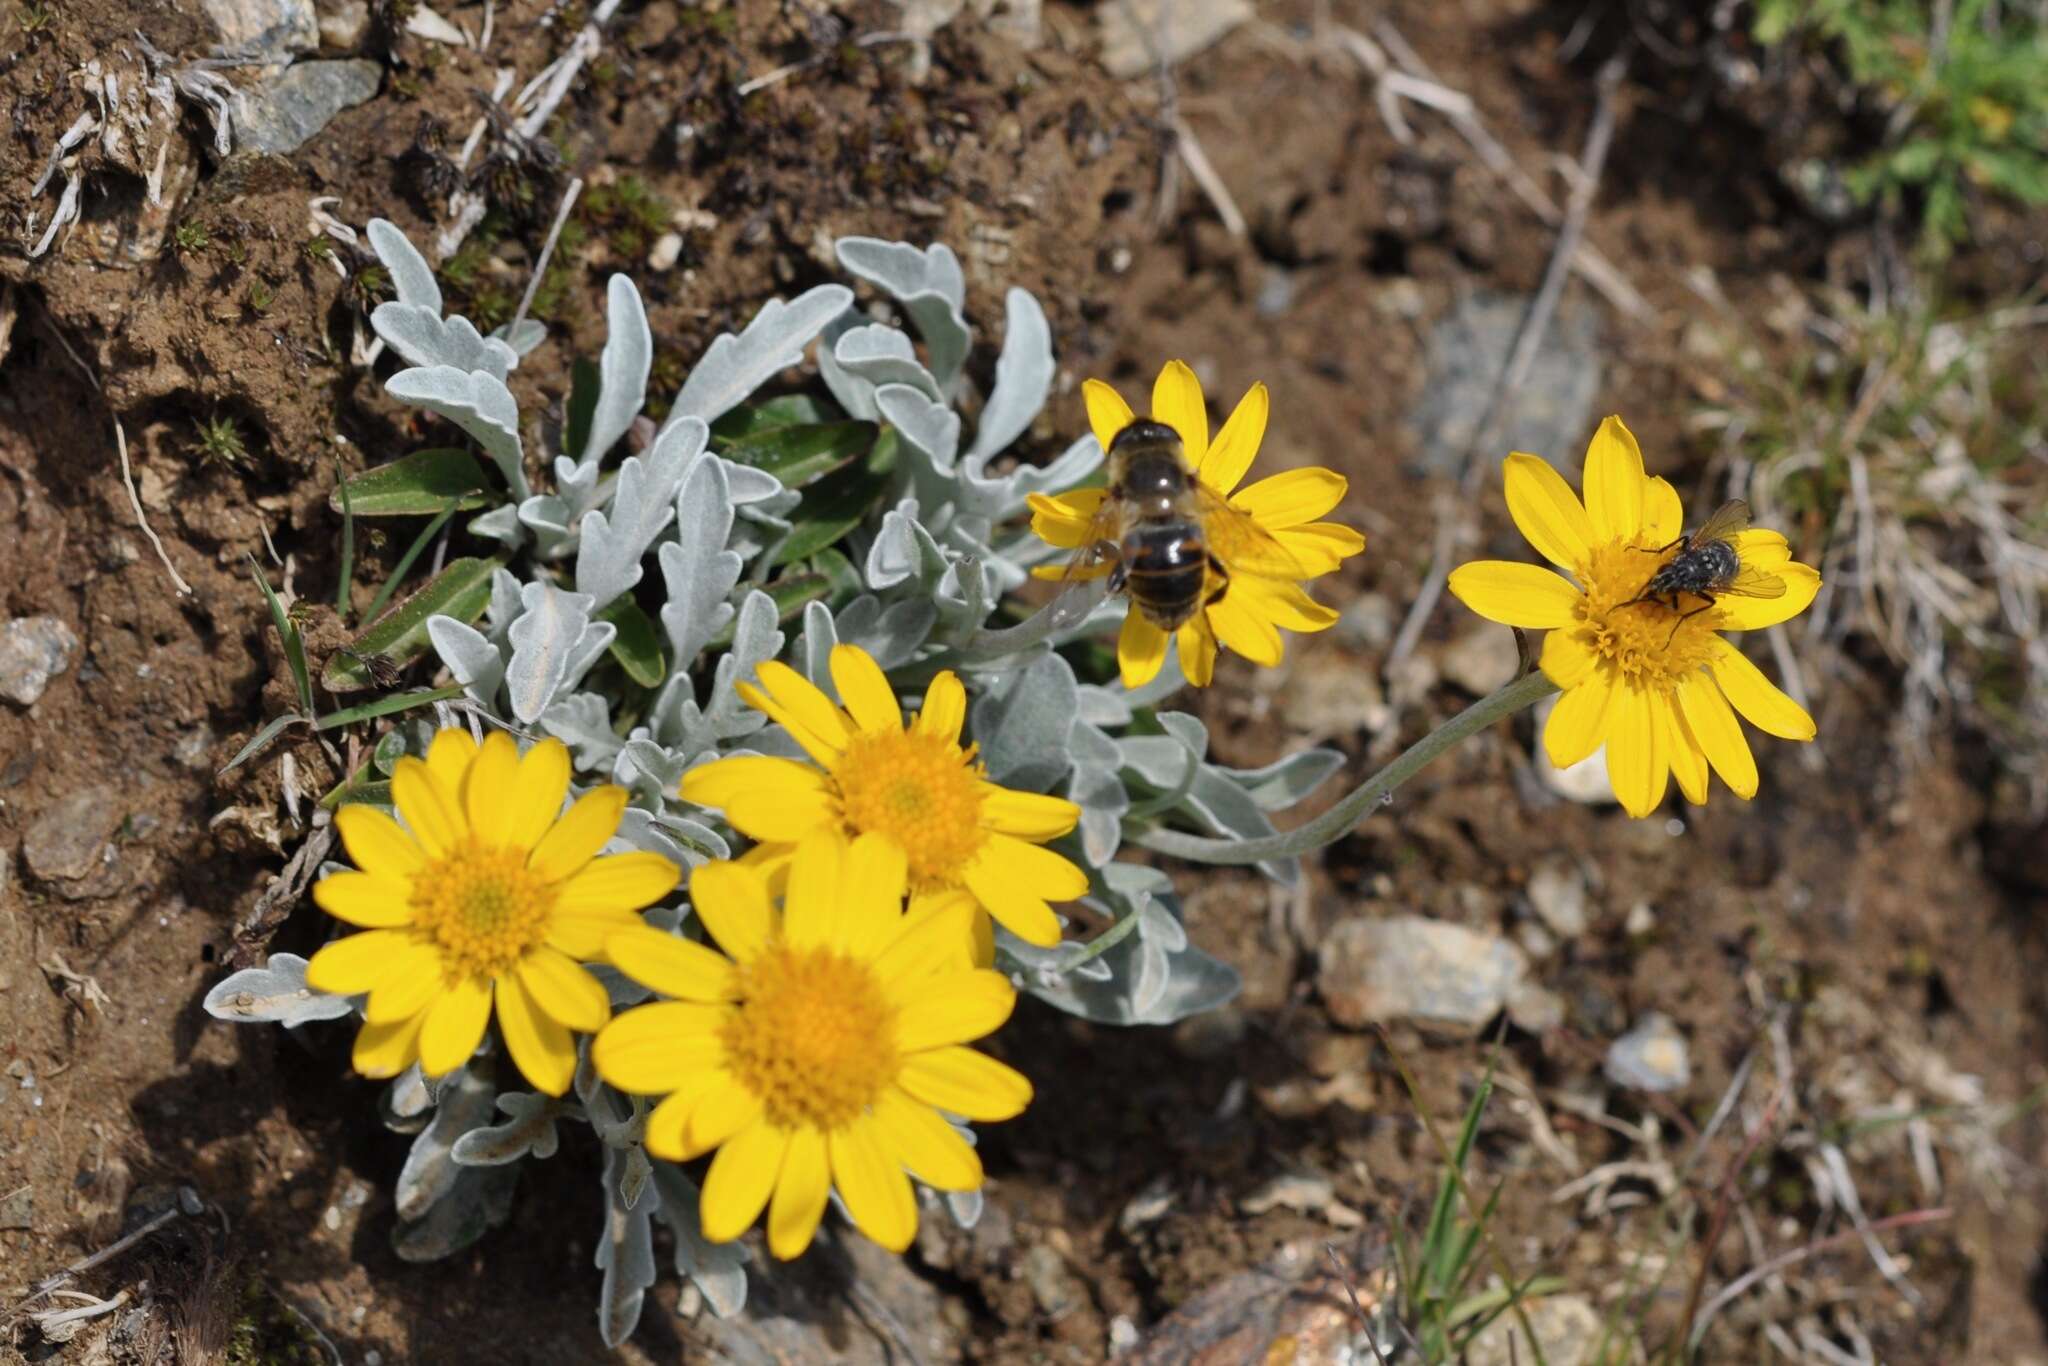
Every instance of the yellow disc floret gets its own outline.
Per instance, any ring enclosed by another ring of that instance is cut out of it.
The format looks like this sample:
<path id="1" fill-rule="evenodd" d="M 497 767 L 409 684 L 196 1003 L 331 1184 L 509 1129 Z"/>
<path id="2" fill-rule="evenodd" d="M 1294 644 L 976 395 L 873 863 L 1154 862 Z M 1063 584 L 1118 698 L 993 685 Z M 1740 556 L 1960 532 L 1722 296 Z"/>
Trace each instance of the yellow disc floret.
<path id="1" fill-rule="evenodd" d="M 436 943 L 448 975 L 493 977 L 506 971 L 545 937 L 556 899 L 555 890 L 530 873 L 524 849 L 485 848 L 472 838 L 414 878 L 414 926 Z"/>
<path id="2" fill-rule="evenodd" d="M 1666 690 L 1706 664 L 1722 620 L 1717 608 L 1693 611 L 1704 604 L 1688 599 L 1677 612 L 1663 602 L 1637 600 L 1664 559 L 1636 539 L 1614 541 L 1595 547 L 1580 571 L 1585 595 L 1577 611 L 1590 630 L 1587 644 L 1596 656 L 1611 663 L 1625 683 Z"/>
<path id="3" fill-rule="evenodd" d="M 845 759 L 832 771 L 847 835 L 875 833 L 890 837 L 905 850 L 913 891 L 955 885 L 982 846 L 980 775 L 971 747 L 964 749 L 947 737 L 919 732 L 884 731 L 853 736 Z"/>
<path id="4" fill-rule="evenodd" d="M 899 1070 L 892 1040 L 896 1010 L 886 999 L 869 964 L 826 949 L 797 950 L 778 944 L 742 969 L 742 1003 L 720 1030 L 727 1066 L 737 1080 L 760 1100 L 769 1122 L 784 1130 L 808 1127 L 829 1132 L 845 1126 L 870 1107 Z"/>

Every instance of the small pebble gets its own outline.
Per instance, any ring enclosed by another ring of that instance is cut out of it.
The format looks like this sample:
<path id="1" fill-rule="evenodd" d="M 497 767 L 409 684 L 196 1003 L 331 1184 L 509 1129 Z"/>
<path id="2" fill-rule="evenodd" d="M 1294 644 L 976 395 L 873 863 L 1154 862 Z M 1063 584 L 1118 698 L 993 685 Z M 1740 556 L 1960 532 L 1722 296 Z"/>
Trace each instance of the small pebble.
<path id="1" fill-rule="evenodd" d="M 1671 1020 L 1659 1013 L 1650 1012 L 1635 1027 L 1611 1044 L 1602 1067 L 1609 1080 L 1620 1086 L 1657 1093 L 1665 1093 L 1683 1089 L 1691 1080 L 1688 1044 Z"/>

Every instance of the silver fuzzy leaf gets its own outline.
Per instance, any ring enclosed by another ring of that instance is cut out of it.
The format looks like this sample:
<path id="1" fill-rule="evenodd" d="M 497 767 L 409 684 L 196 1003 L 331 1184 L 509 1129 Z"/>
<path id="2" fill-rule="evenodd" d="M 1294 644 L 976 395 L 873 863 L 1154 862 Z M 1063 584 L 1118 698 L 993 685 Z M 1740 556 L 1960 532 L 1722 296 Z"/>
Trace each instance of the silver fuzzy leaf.
<path id="1" fill-rule="evenodd" d="M 832 320 L 852 306 L 853 292 L 842 285 L 819 285 L 789 303 L 771 299 L 740 334 L 723 334 L 711 344 L 678 393 L 666 427 L 688 417 L 697 417 L 709 425 L 777 374 L 800 363 L 807 346 Z"/>
<path id="2" fill-rule="evenodd" d="M 270 954 L 264 966 L 240 970 L 211 988 L 203 1000 L 204 1009 L 215 1018 L 239 1022 L 276 1022 L 291 1028 L 312 1021 L 340 1018 L 353 1010 L 352 998 L 319 992 L 307 986 L 305 975 L 308 959 L 288 953 Z"/>

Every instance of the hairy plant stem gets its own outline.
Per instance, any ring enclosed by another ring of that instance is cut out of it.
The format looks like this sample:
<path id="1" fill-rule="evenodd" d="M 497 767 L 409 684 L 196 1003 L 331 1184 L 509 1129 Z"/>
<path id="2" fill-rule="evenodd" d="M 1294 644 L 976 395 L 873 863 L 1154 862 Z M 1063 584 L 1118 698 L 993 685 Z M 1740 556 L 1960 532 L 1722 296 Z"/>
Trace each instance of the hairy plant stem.
<path id="1" fill-rule="evenodd" d="M 1293 830 L 1251 840 L 1217 839 L 1149 826 L 1126 830 L 1126 838 L 1142 847 L 1193 862 L 1221 865 L 1245 865 L 1299 856 L 1338 840 L 1373 809 L 1389 800 L 1394 790 L 1441 754 L 1466 738 L 1559 690 L 1541 671 L 1533 671 L 1478 701 L 1425 736 L 1318 817 Z"/>

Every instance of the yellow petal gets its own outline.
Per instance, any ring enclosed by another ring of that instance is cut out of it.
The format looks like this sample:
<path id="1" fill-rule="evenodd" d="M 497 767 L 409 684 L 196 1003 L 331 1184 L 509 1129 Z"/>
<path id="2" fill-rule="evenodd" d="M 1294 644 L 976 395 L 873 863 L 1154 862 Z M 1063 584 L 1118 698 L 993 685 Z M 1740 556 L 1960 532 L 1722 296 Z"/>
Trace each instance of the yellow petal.
<path id="1" fill-rule="evenodd" d="M 495 986 L 496 1014 L 510 1057 L 529 1084 L 545 1095 L 561 1096 L 568 1090 L 576 1068 L 576 1048 L 571 1033 L 539 1008 L 514 973 L 497 979 Z"/>
<path id="2" fill-rule="evenodd" d="M 1742 564 L 1774 571 L 1792 558 L 1789 543 L 1782 533 L 1771 529 L 1751 527 L 1735 534 L 1730 540 Z"/>
<path id="3" fill-rule="evenodd" d="M 1561 575 L 1536 565 L 1504 561 L 1473 561 L 1459 566 L 1449 574 L 1447 587 L 1467 607 L 1488 620 L 1525 629 L 1551 629 L 1578 625 L 1577 609 L 1582 596 L 1579 590 Z"/>
<path id="4" fill-rule="evenodd" d="M 511 736 L 501 731 L 493 731 L 488 735 L 467 772 L 460 790 L 470 828 L 488 845 L 500 845 L 513 822 L 517 808 L 514 803 L 516 778 L 520 760 L 517 746 Z"/>
<path id="5" fill-rule="evenodd" d="M 906 1054 L 971 1041 L 989 1035 L 1010 1017 L 1015 1005 L 1016 991 L 1006 978 L 995 972 L 971 971 L 916 982 L 897 1003 L 896 1039 L 898 1049 Z"/>
<path id="6" fill-rule="evenodd" d="M 448 727 L 438 731 L 429 745 L 425 761 L 448 794 L 459 799 L 468 770 L 478 754 L 478 745 L 466 728 Z"/>
<path id="7" fill-rule="evenodd" d="M 767 885 L 760 871 L 729 861 L 712 861 L 693 870 L 690 881 L 691 900 L 698 917 L 725 953 L 741 964 L 749 963 L 767 946 L 775 931 L 774 915 L 770 905 Z"/>
<path id="8" fill-rule="evenodd" d="M 878 1130 L 898 1161 L 922 1182 L 941 1191 L 965 1191 L 977 1189 L 984 1183 L 983 1167 L 975 1151 L 952 1126 L 927 1105 L 911 1097 L 899 1087 L 889 1085 L 882 1093 L 872 1109 Z"/>
<path id="9" fill-rule="evenodd" d="M 1164 662 L 1167 638 L 1165 633 L 1145 619 L 1134 605 L 1127 613 L 1119 635 L 1117 651 L 1122 683 L 1126 689 L 1136 689 L 1151 681 L 1158 673 Z"/>
<path id="10" fill-rule="evenodd" d="M 1641 687 L 1623 686 L 1616 688 L 1611 727 L 1606 740 L 1606 762 L 1611 788 L 1626 812 L 1635 819 L 1650 816 L 1662 802 L 1668 783 L 1669 760 L 1663 749 L 1664 730 L 1657 724 L 1655 708 L 1662 705 L 1662 698 Z"/>
<path id="11" fill-rule="evenodd" d="M 555 914 L 589 914 L 639 911 L 671 893 L 681 880 L 681 869 L 668 857 L 644 850 L 597 857 L 558 886 Z"/>
<path id="12" fill-rule="evenodd" d="M 1644 532 L 1645 506 L 1648 481 L 1635 437 L 1617 416 L 1606 417 L 1590 443 L 1585 460 L 1584 483 L 1587 508 L 1596 541 L 1629 540 Z"/>
<path id="13" fill-rule="evenodd" d="M 1811 741 L 1816 735 L 1815 723 L 1807 712 L 1769 680 L 1738 650 L 1725 640 L 1716 639 L 1708 660 L 1714 679 L 1738 712 L 1753 725 L 1769 734 L 1790 740 Z"/>
<path id="14" fill-rule="evenodd" d="M 441 1077 L 466 1063 L 478 1047 L 490 1018 L 493 995 L 491 983 L 486 979 L 471 977 L 461 979 L 439 995 L 425 1015 L 419 1039 L 420 1059 L 423 1072 L 430 1077 Z"/>
<path id="15" fill-rule="evenodd" d="M 1561 569 L 1576 570 L 1590 558 L 1594 529 L 1585 507 L 1561 474 L 1542 457 L 1516 452 L 1508 456 L 1504 465 L 1504 490 L 1509 511 L 1518 529 L 1537 551 Z"/>
<path id="16" fill-rule="evenodd" d="M 367 1024 L 359 1031 L 352 1049 L 352 1064 L 358 1073 L 369 1078 L 384 1079 L 394 1077 L 412 1065 L 419 1057 L 418 1042 L 425 1015 L 424 1011 L 406 1019 L 382 1025 Z"/>
<path id="17" fill-rule="evenodd" d="M 1255 460 L 1267 427 L 1269 411 L 1269 395 L 1264 383 L 1255 383 L 1240 400 L 1213 445 L 1197 466 L 1201 481 L 1220 495 L 1230 495 Z"/>
<path id="18" fill-rule="evenodd" d="M 650 1154 L 668 1161 L 685 1161 L 694 1156 L 686 1147 L 685 1133 L 689 1117 L 706 1096 L 715 1091 L 736 1085 L 721 1068 L 709 1067 L 691 1072 L 677 1089 L 652 1110 L 648 1116 L 644 1132 L 646 1148 Z"/>
<path id="19" fill-rule="evenodd" d="M 1235 580 L 1223 597 L 1206 608 L 1206 620 L 1220 642 L 1252 662 L 1265 667 L 1275 667 L 1283 660 L 1284 647 L 1278 629 L 1259 611 L 1257 599 L 1252 593 L 1240 590 L 1240 586 Z"/>
<path id="20" fill-rule="evenodd" d="M 844 878 L 828 942 L 836 948 L 865 958 L 887 943 L 903 920 L 903 907 L 908 881 L 907 855 L 902 845 L 892 837 L 865 833 L 854 840 L 846 852 Z"/>
<path id="21" fill-rule="evenodd" d="M 1301 568 L 1305 577 L 1312 578 L 1339 568 L 1344 560 L 1361 552 L 1367 543 L 1364 535 L 1353 529 L 1336 523 L 1316 522 L 1304 526 L 1275 530 L 1273 536 Z"/>
<path id="22" fill-rule="evenodd" d="M 847 854 L 846 841 L 835 831 L 806 838 L 799 846 L 791 866 L 783 907 L 783 938 L 792 948 L 803 949 L 825 947 L 835 940 Z"/>
<path id="23" fill-rule="evenodd" d="M 531 746 L 521 758 L 514 780 L 511 801 L 503 836 L 504 847 L 532 849 L 561 815 L 571 779 L 571 761 L 568 749 L 559 739 L 547 738 Z"/>
<path id="24" fill-rule="evenodd" d="M 828 1150 L 834 1183 L 851 1218 L 860 1231 L 881 1246 L 899 1253 L 907 1249 L 916 1234 L 917 1205 L 907 1177 L 882 1141 L 872 1118 L 863 1116 L 828 1136 Z"/>
<path id="25" fill-rule="evenodd" d="M 991 915 L 1009 931 L 1029 943 L 1043 947 L 1055 946 L 1060 940 L 1060 923 L 1043 896 L 1005 876 L 995 862 L 978 860 L 967 869 L 964 879 L 968 888 Z"/>
<path id="26" fill-rule="evenodd" d="M 791 1134 L 769 1209 L 767 1228 L 770 1251 L 777 1259 L 786 1260 L 799 1256 L 809 1245 L 828 1202 L 831 1178 L 827 1139 L 815 1129 L 803 1129 Z"/>
<path id="27" fill-rule="evenodd" d="M 986 917 L 972 898 L 947 895 L 924 902 L 903 919 L 897 933 L 870 958 L 875 978 L 894 994 L 913 994 L 908 984 L 939 974 L 952 974 L 972 964 L 975 922 Z"/>
<path id="28" fill-rule="evenodd" d="M 914 727 L 919 734 L 935 736 L 953 743 L 958 742 L 966 716 L 966 696 L 964 688 L 956 674 L 947 669 L 936 675 L 928 686 Z"/>
<path id="29" fill-rule="evenodd" d="M 817 768 L 795 760 L 776 756 L 742 755 L 701 764 L 684 773 L 679 785 L 679 797 L 693 804 L 712 809 L 727 809 L 736 798 L 752 792 L 770 792 L 778 794 L 814 794 L 826 791 L 827 777 Z"/>
<path id="30" fill-rule="evenodd" d="M 593 1034 L 611 1018 L 611 1012 L 607 990 L 591 973 L 558 951 L 542 945 L 525 954 L 516 965 L 515 974 L 537 1007 L 567 1029 Z"/>
<path id="31" fill-rule="evenodd" d="M 1074 802 L 1055 796 L 1011 790 L 984 781 L 979 788 L 982 801 L 980 822 L 983 828 L 1033 841 L 1051 840 L 1072 831 L 1078 823 L 1080 808 Z"/>
<path id="32" fill-rule="evenodd" d="M 1661 547 L 1680 538 L 1684 533 L 1684 511 L 1679 495 L 1669 481 L 1660 476 L 1648 480 L 1645 493 L 1643 538 L 1650 546 Z"/>
<path id="33" fill-rule="evenodd" d="M 968 1120 L 990 1122 L 1010 1119 L 1023 1112 L 1034 1096 L 1031 1081 L 1011 1067 L 970 1048 L 950 1046 L 904 1058 L 897 1082 L 914 1098 Z"/>
<path id="34" fill-rule="evenodd" d="M 1617 690 L 1608 671 L 1595 668 L 1576 686 L 1563 693 L 1550 715 L 1544 731 L 1545 750 L 1552 764 L 1559 769 L 1566 768 L 1592 755 L 1608 738 L 1613 700 Z"/>
<path id="35" fill-rule="evenodd" d="M 756 788 L 734 795 L 725 807 L 727 823 L 753 840 L 768 843 L 794 843 L 822 833 L 835 833 L 842 827 L 836 798 L 822 786 L 804 792 L 791 786 Z"/>
<path id="36" fill-rule="evenodd" d="M 334 817 L 336 827 L 352 860 L 364 872 L 403 882 L 426 865 L 426 856 L 412 837 L 385 812 L 369 805 L 352 803 L 339 807 Z"/>
<path id="37" fill-rule="evenodd" d="M 1338 612 L 1314 600 L 1297 584 L 1256 575 L 1239 575 L 1231 580 L 1226 600 L 1236 598 L 1239 604 L 1259 618 L 1288 631 L 1312 633 L 1328 629 L 1340 619 Z"/>
<path id="38" fill-rule="evenodd" d="M 1099 380 L 1089 379 L 1083 383 L 1083 397 L 1091 429 L 1103 450 L 1107 452 L 1117 435 L 1136 419 L 1131 408 L 1111 386 Z"/>
<path id="39" fill-rule="evenodd" d="M 1730 790 L 1746 801 L 1753 798 L 1758 789 L 1759 777 L 1753 756 L 1736 716 L 1712 678 L 1704 670 L 1685 675 L 1678 687 L 1678 700 L 1686 726 L 1713 768 Z"/>
<path id="40" fill-rule="evenodd" d="M 591 1043 L 591 1058 L 600 1075 L 611 1085 L 633 1094 L 664 1094 L 685 1087 L 693 1075 L 720 1064 L 725 1052 L 717 1031 L 733 1016 L 731 1007 L 665 1000 L 636 1006 L 612 1019 Z"/>
<path id="41" fill-rule="evenodd" d="M 445 988 L 441 956 L 436 946 L 415 935 L 411 935 L 380 964 L 378 978 L 364 1007 L 364 1018 L 371 1023 L 387 1023 L 411 1016 L 428 1006 Z"/>
<path id="42" fill-rule="evenodd" d="M 545 882 L 562 883 L 583 869 L 616 833 L 629 795 L 623 787 L 607 784 L 591 790 L 580 796 L 533 848 L 527 867 Z"/>
<path id="43" fill-rule="evenodd" d="M 732 961 L 708 946 L 642 925 L 617 930 L 605 938 L 605 957 L 626 976 L 666 996 L 688 1001 L 715 1002 L 738 999 L 739 981 Z"/>
<path id="44" fill-rule="evenodd" d="M 338 919 L 363 928 L 374 929 L 394 928 L 410 924 L 413 919 L 409 888 L 405 884 L 362 872 L 342 871 L 324 877 L 313 887 L 313 899 L 321 909 Z"/>
<path id="45" fill-rule="evenodd" d="M 763 1210 L 779 1176 L 789 1144 L 789 1134 L 761 1120 L 735 1134 L 723 1144 L 708 1170 L 700 1202 L 700 1217 L 704 1236 L 711 1242 L 730 1242 L 748 1229 Z"/>
<path id="46" fill-rule="evenodd" d="M 1089 885 L 1088 874 L 1072 861 L 1052 850 L 1005 834 L 990 833 L 976 856 L 975 865 L 992 869 L 995 875 L 1010 883 L 1024 887 L 1048 900 L 1065 901 L 1086 895 Z"/>
<path id="47" fill-rule="evenodd" d="M 1725 593 L 1718 597 L 1718 630 L 1760 630 L 1781 623 L 1804 612 L 1812 603 L 1821 585 L 1819 572 L 1804 564 L 1786 561 L 1769 567 L 1767 572 L 1774 574 L 1784 582 L 1787 591 L 1778 598 L 1757 598 Z"/>
<path id="48" fill-rule="evenodd" d="M 610 935 L 625 929 L 639 927 L 644 923 L 638 915 L 629 911 L 593 911 L 565 913 L 558 909 L 549 919 L 543 942 L 580 962 L 604 962 L 605 944 Z"/>
<path id="49" fill-rule="evenodd" d="M 1183 674 L 1191 686 L 1206 687 L 1211 684 L 1218 651 L 1217 639 L 1205 612 L 1198 612 L 1196 616 L 1174 633 L 1179 658 Z"/>
<path id="50" fill-rule="evenodd" d="M 839 643 L 830 652 L 829 670 L 842 702 L 862 732 L 899 732 L 903 729 L 901 708 L 893 688 L 873 657 L 857 646 Z"/>
<path id="51" fill-rule="evenodd" d="M 320 992 L 341 995 L 355 995 L 369 991 L 383 978 L 389 965 L 412 946 L 416 940 L 410 932 L 392 929 L 373 929 L 332 941 L 313 955 L 306 968 L 306 983 Z"/>
<path id="52" fill-rule="evenodd" d="M 1208 423 L 1205 403 L 1199 381 L 1189 367 L 1181 360 L 1171 360 L 1162 368 L 1152 389 L 1151 418 L 1173 428 L 1181 438 L 1185 461 L 1190 469 L 1201 470 L 1208 450 Z"/>
<path id="53" fill-rule="evenodd" d="M 394 802 L 412 835 L 429 858 L 438 859 L 447 856 L 467 835 L 467 826 L 458 804 L 442 782 L 424 761 L 405 755 L 396 762 L 391 779 Z"/>
<path id="54" fill-rule="evenodd" d="M 1231 505 L 1248 514 L 1269 531 L 1295 527 L 1311 522 L 1327 513 L 1341 501 L 1348 487 L 1348 480 L 1332 471 L 1318 467 L 1306 467 L 1272 475 L 1236 492 L 1229 499 Z M 1223 442 L 1219 439 L 1217 451 L 1223 451 Z"/>
<path id="55" fill-rule="evenodd" d="M 1035 493 L 1027 495 L 1027 503 L 1032 513 L 1033 533 L 1053 546 L 1065 549 L 1077 549 L 1087 541 L 1092 530 L 1096 514 L 1107 495 L 1106 489 L 1099 487 L 1075 490 L 1054 497 Z M 1054 577 L 1064 577 L 1064 567 L 1054 567 L 1051 572 Z"/>
<path id="56" fill-rule="evenodd" d="M 1568 691 L 1582 684 L 1597 665 L 1597 657 L 1588 644 L 1586 631 L 1554 628 L 1545 635 L 1539 665 L 1543 673 L 1562 690 Z"/>
<path id="57" fill-rule="evenodd" d="M 1683 717 L 1678 698 L 1674 695 L 1662 700 L 1657 710 L 1658 723 L 1667 730 L 1664 744 L 1674 778 L 1686 800 L 1694 805 L 1705 805 L 1708 793 L 1708 764 L 1696 738 L 1692 734 Z"/>
<path id="58" fill-rule="evenodd" d="M 693 1111 L 685 1127 L 685 1151 L 694 1156 L 718 1146 L 757 1122 L 763 1113 L 761 1102 L 753 1093 L 742 1086 L 736 1084 L 711 1090 Z"/>

